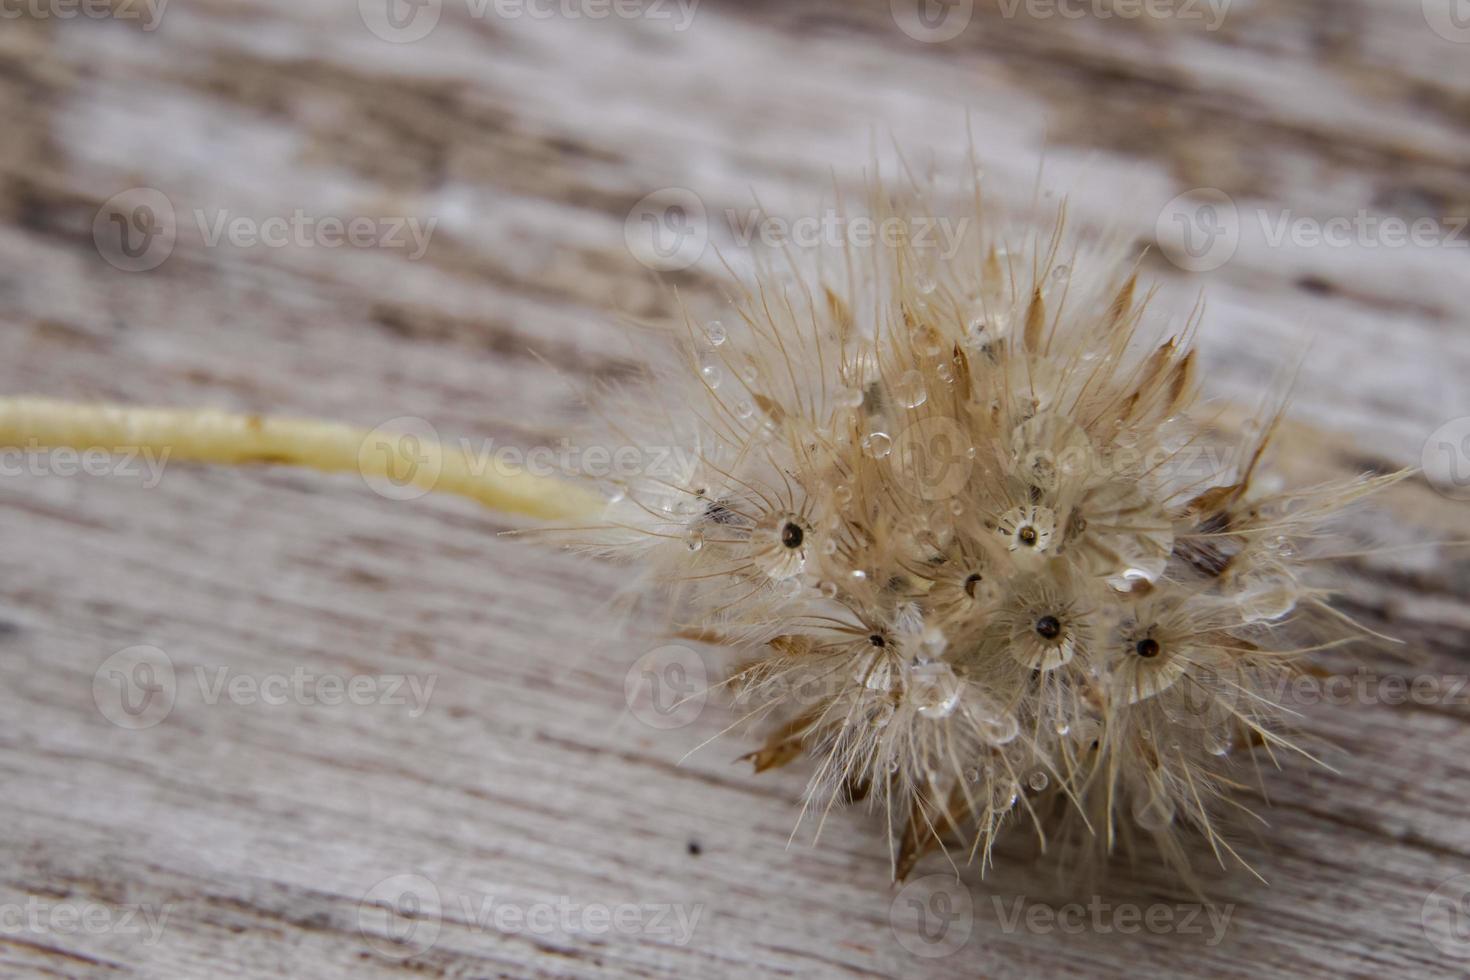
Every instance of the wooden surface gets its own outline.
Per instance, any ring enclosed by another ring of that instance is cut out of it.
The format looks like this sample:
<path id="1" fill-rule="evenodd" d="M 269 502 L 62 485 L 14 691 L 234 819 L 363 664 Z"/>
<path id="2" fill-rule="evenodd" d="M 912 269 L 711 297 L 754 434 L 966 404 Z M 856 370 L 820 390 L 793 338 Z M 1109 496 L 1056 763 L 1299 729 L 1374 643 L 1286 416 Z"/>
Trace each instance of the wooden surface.
<path id="1" fill-rule="evenodd" d="M 480 5 L 450 0 L 429 36 L 401 45 L 376 38 L 349 1 L 175 0 L 157 23 L 51 16 L 63 3 L 0 23 L 0 391 L 319 416 L 372 426 L 406 415 L 430 421 L 442 436 L 550 446 L 580 412 L 562 376 L 616 378 L 630 368 L 614 315 L 666 312 L 669 299 L 624 243 L 634 203 L 663 187 L 693 188 L 713 215 L 760 199 L 771 210 L 817 208 L 835 165 L 847 183 L 889 132 L 918 159 L 958 160 L 968 122 L 995 188 L 1024 195 L 1043 150 L 1082 223 L 1113 221 L 1148 244 L 1164 202 L 1189 188 L 1219 188 L 1240 208 L 1240 249 L 1217 270 L 1185 275 L 1155 248 L 1145 266 L 1186 310 L 1202 285 L 1210 297 L 1202 343 L 1211 393 L 1250 405 L 1282 365 L 1303 357 L 1284 468 L 1307 477 L 1416 464 L 1431 432 L 1470 413 L 1470 250 L 1459 247 L 1273 246 L 1263 231 L 1279 216 L 1470 214 L 1470 45 L 1446 39 L 1434 0 L 1241 0 L 1214 31 L 1190 18 L 1065 18 L 981 0 L 967 29 L 944 44 L 914 41 L 882 2 L 699 3 L 686 30 L 658 17 L 470 16 Z M 1470 952 L 1422 922 L 1437 884 L 1470 870 L 1470 712 L 1464 700 L 1307 706 L 1302 727 L 1330 742 L 1335 774 L 1296 759 L 1268 773 L 1269 825 L 1242 850 L 1271 882 L 1216 873 L 1209 891 L 1232 915 L 1220 943 L 1202 916 L 1193 931 L 1007 928 L 1018 896 L 1045 913 L 1068 899 L 1056 883 L 1006 859 L 983 883 L 966 870 L 967 942 L 947 957 L 903 923 L 909 897 L 891 887 L 880 829 L 860 812 L 833 814 L 817 847 L 789 839 L 804 773 L 750 774 L 733 739 L 681 758 L 732 720 L 714 700 L 685 728 L 653 730 L 625 705 L 626 672 L 654 642 L 608 626 L 622 571 L 498 533 L 512 524 L 458 499 L 391 500 L 350 477 L 167 466 L 157 482 L 137 466 L 72 476 L 54 455 L 0 479 L 0 973 L 31 976 L 1024 976 L 1464 976 Z M 1352 563 L 1344 608 L 1408 640 L 1413 666 L 1362 654 L 1374 669 L 1451 679 L 1467 672 L 1470 572 L 1464 553 L 1428 548 Z M 194 211 L 208 216 L 412 217 L 437 222 L 427 250 L 208 244 Z M 178 218 L 174 251 L 152 271 L 124 272 L 103 260 L 92 225 L 105 200 L 136 187 L 163 193 Z M 1417 479 L 1358 516 L 1358 534 L 1410 545 L 1465 534 L 1467 508 Z M 164 651 L 172 665 L 173 708 L 148 728 L 120 727 L 114 667 L 136 668 L 139 646 Z M 372 704 L 263 703 L 249 693 L 303 671 L 345 680 L 396 675 L 418 684 Z M 1118 871 L 1098 894 L 1111 907 L 1183 906 L 1193 900 L 1146 863 Z M 693 303 L 716 304 L 715 262 L 668 277 Z M 920 889 L 945 889 L 945 861 L 931 856 L 919 869 Z M 699 915 L 685 939 L 655 905 Z M 405 892 L 424 898 L 419 914 L 383 915 Z"/>

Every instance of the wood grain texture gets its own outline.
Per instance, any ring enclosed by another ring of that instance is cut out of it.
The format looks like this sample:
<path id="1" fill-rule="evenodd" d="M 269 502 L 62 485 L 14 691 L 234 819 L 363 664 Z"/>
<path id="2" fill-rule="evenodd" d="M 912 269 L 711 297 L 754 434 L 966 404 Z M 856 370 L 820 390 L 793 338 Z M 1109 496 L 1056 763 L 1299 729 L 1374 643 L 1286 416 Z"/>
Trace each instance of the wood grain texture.
<path id="1" fill-rule="evenodd" d="M 1110 223 L 1151 242 L 1162 203 L 1190 188 L 1219 188 L 1239 209 L 1240 248 L 1209 275 L 1185 276 L 1153 249 L 1145 263 L 1172 303 L 1210 292 L 1202 343 L 1210 394 L 1246 405 L 1305 348 L 1282 466 L 1306 478 L 1415 464 L 1431 432 L 1470 411 L 1470 235 L 1436 248 L 1272 244 L 1281 216 L 1449 218 L 1470 212 L 1470 48 L 1434 32 L 1435 0 L 1258 0 L 1230 5 L 1216 30 L 1189 18 L 1068 17 L 982 0 L 965 30 L 944 44 L 914 41 L 883 2 L 702 3 L 638 17 L 473 15 L 483 5 L 447 0 L 430 35 L 401 45 L 373 36 L 354 3 L 293 0 L 174 0 L 155 25 L 122 16 L 143 6 L 115 0 L 113 18 L 60 18 L 56 2 L 0 25 L 0 392 L 318 416 L 372 427 L 404 415 L 430 420 L 441 434 L 515 446 L 552 445 L 581 412 L 565 379 L 617 378 L 631 367 L 614 315 L 667 312 L 668 294 L 625 246 L 624 223 L 637 201 L 662 187 L 693 188 L 713 216 L 752 202 L 800 213 L 869 160 L 875 135 L 958 160 L 969 125 L 995 188 L 1024 196 L 1043 150 L 1082 224 Z M 1464 976 L 1470 960 L 1431 942 L 1421 916 L 1436 885 L 1470 869 L 1470 717 L 1465 694 L 1426 704 L 1312 705 L 1302 721 L 1340 773 L 1292 760 L 1267 775 L 1269 825 L 1241 847 L 1271 882 L 1216 873 L 1210 893 L 1233 913 L 1221 943 L 1210 931 L 1008 928 L 1017 897 L 1046 912 L 1068 899 L 1055 883 L 1006 860 L 983 882 L 966 870 L 968 942 L 946 957 L 889 921 L 899 894 L 889 883 L 881 827 L 859 811 L 830 815 L 819 846 L 789 840 L 803 773 L 750 774 L 731 739 L 682 757 L 733 720 L 713 701 L 685 728 L 653 731 L 626 710 L 623 679 L 648 642 L 607 625 L 623 571 L 499 533 L 513 525 L 458 499 L 389 500 L 354 480 L 267 469 L 226 472 L 177 466 L 68 477 L 53 457 L 35 474 L 7 466 L 0 486 L 0 974 L 109 976 Z M 1456 679 L 1468 671 L 1470 565 L 1459 551 L 1429 549 L 1352 562 L 1343 608 L 1408 640 L 1412 666 L 1364 655 L 1375 670 Z M 428 249 L 211 246 L 205 232 L 219 214 L 257 219 L 308 214 L 436 220 Z M 92 228 L 103 201 L 136 187 L 162 192 L 176 214 L 177 244 L 158 268 L 129 274 L 103 261 Z M 167 652 L 177 693 L 167 718 L 136 731 L 110 723 L 93 678 L 110 656 L 142 645 Z M 402 676 L 430 689 L 423 704 L 251 703 L 249 686 L 301 672 L 340 678 Z M 1465 535 L 1467 507 L 1414 480 L 1357 518 L 1376 541 L 1415 542 Z M 1144 861 L 1118 870 L 1100 893 L 1111 906 L 1186 905 L 1192 898 Z M 372 902 L 426 878 L 439 901 L 394 922 L 408 941 L 387 943 Z M 695 304 L 718 303 L 717 265 L 712 257 L 667 279 Z M 690 938 L 646 917 L 655 904 L 699 912 Z M 498 906 L 571 916 L 530 924 L 493 915 Z M 932 887 L 948 866 L 935 855 L 916 873 Z M 643 918 L 600 929 L 597 907 Z M 211 697 L 222 671 L 246 693 Z"/>

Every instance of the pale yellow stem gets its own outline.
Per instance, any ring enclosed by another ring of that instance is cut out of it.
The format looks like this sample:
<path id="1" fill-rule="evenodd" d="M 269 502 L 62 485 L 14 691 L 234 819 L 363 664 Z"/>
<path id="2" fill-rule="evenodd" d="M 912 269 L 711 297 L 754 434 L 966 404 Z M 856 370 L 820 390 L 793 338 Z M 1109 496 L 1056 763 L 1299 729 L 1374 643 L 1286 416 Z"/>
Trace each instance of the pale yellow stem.
<path id="1" fill-rule="evenodd" d="M 267 464 L 300 466 L 326 472 L 357 472 L 379 493 L 401 500 L 432 491 L 458 494 L 497 510 L 544 518 L 594 520 L 603 510 L 603 501 L 593 492 L 557 478 L 534 475 L 501 459 L 479 458 L 420 433 L 383 428 L 368 431 L 330 422 L 233 414 L 215 410 L 168 409 L 74 403 L 27 397 L 0 399 L 0 446 L 29 450 L 70 449 L 147 453 L 163 462 L 193 462 L 232 465 Z"/>

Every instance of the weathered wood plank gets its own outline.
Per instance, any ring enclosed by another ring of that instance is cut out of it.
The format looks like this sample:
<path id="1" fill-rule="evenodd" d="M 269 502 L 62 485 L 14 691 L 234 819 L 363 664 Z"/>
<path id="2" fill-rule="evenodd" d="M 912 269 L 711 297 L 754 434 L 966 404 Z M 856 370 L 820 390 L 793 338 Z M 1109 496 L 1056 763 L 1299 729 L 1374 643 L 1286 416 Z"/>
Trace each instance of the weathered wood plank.
<path id="1" fill-rule="evenodd" d="M 197 0 L 169 5 L 154 31 L 126 21 L 27 17 L 0 22 L 0 391 L 316 415 L 372 426 L 402 415 L 430 419 L 442 434 L 524 447 L 552 440 L 580 417 L 571 381 L 626 374 L 631 356 L 612 317 L 666 311 L 667 295 L 624 246 L 624 221 L 640 197 L 666 186 L 696 189 L 728 249 L 725 208 L 810 209 L 827 190 L 831 165 L 851 188 L 878 132 L 955 165 L 968 121 L 997 194 L 1026 196 L 1043 149 L 1082 224 L 1113 224 L 1151 242 L 1162 203 L 1190 188 L 1219 188 L 1238 206 L 1240 248 L 1208 276 L 1184 276 L 1155 249 L 1147 266 L 1186 309 L 1203 283 L 1211 295 L 1202 341 L 1212 395 L 1247 403 L 1308 338 L 1282 465 L 1307 476 L 1416 463 L 1431 432 L 1470 411 L 1466 249 L 1272 245 L 1282 217 L 1452 217 L 1470 212 L 1470 47 L 1441 38 L 1414 2 L 1274 0 L 1231 6 L 1216 31 L 1190 20 L 1005 15 L 1008 4 L 978 2 L 969 28 L 943 45 L 913 41 L 883 3 L 699 4 L 686 31 L 654 18 L 471 17 L 474 5 L 446 0 L 439 28 L 411 45 L 374 38 L 351 3 Z M 498 533 L 511 525 L 458 500 L 385 500 L 354 480 L 269 471 L 164 470 L 67 477 L 0 474 L 0 766 L 1 770 L 0 971 L 25 975 L 454 976 L 980 975 L 1459 976 L 1469 961 L 1431 943 L 1420 918 L 1433 888 L 1470 868 L 1466 703 L 1309 705 L 1303 729 L 1335 744 L 1336 775 L 1295 760 L 1267 774 L 1270 825 L 1241 849 L 1272 881 L 1217 875 L 1209 885 L 1233 913 L 1223 942 L 1211 932 L 1007 929 L 1017 895 L 1046 911 L 1065 901 L 1055 883 L 1007 861 L 982 884 L 967 870 L 971 934 L 953 956 L 916 957 L 889 924 L 908 896 L 889 886 L 880 828 L 859 812 L 832 814 L 817 849 L 790 836 L 802 773 L 749 774 L 730 739 L 681 758 L 734 720 L 717 702 L 673 732 L 651 730 L 626 711 L 623 678 L 654 635 L 607 628 L 620 571 Z M 1406 638 L 1423 662 L 1378 668 L 1453 678 L 1465 675 L 1470 569 L 1461 552 L 1427 550 L 1360 561 L 1346 575 L 1350 610 Z M 207 245 L 218 215 L 264 218 L 300 210 L 315 218 L 366 215 L 437 221 L 428 250 Z M 91 227 L 102 201 L 136 186 L 165 193 L 179 220 L 175 251 L 154 271 L 126 274 L 101 261 Z M 112 725 L 93 698 L 93 675 L 110 655 L 142 645 L 168 653 L 178 690 L 167 718 L 140 731 Z M 1464 535 L 1465 508 L 1416 481 L 1358 518 L 1358 532 L 1395 544 Z M 252 686 L 299 671 L 340 678 L 403 676 L 405 704 L 247 703 Z M 364 901 L 418 882 L 431 880 L 443 912 L 419 920 L 403 959 L 378 941 Z M 1103 892 L 1113 907 L 1191 902 L 1153 867 L 1121 868 Z M 651 902 L 700 911 L 688 943 L 665 922 L 601 930 L 595 908 L 645 912 Z M 694 303 L 718 302 L 714 255 L 670 280 Z M 494 920 L 496 906 L 571 915 L 547 928 Z M 64 922 L 68 908 L 111 918 L 94 930 Z M 222 668 L 246 687 L 210 701 Z"/>

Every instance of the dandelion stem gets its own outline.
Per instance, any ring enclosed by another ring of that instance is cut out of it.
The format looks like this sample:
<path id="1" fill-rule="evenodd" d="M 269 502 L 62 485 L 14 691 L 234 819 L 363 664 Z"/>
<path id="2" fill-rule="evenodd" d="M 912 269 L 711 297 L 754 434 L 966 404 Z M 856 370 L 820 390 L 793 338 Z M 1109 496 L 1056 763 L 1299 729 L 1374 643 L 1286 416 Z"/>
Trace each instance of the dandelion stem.
<path id="1" fill-rule="evenodd" d="M 235 414 L 216 410 L 149 408 L 100 404 L 79 404 L 39 398 L 0 398 L 0 446 L 36 450 L 66 448 L 82 451 L 100 448 L 112 453 L 151 452 L 166 460 L 228 465 L 294 465 L 326 472 L 357 472 L 369 481 L 465 496 L 495 510 L 544 518 L 592 518 L 601 513 L 602 503 L 595 493 L 558 479 L 532 474 L 501 461 L 477 460 L 461 449 L 435 441 L 423 441 L 408 433 L 369 431 L 331 422 Z"/>

